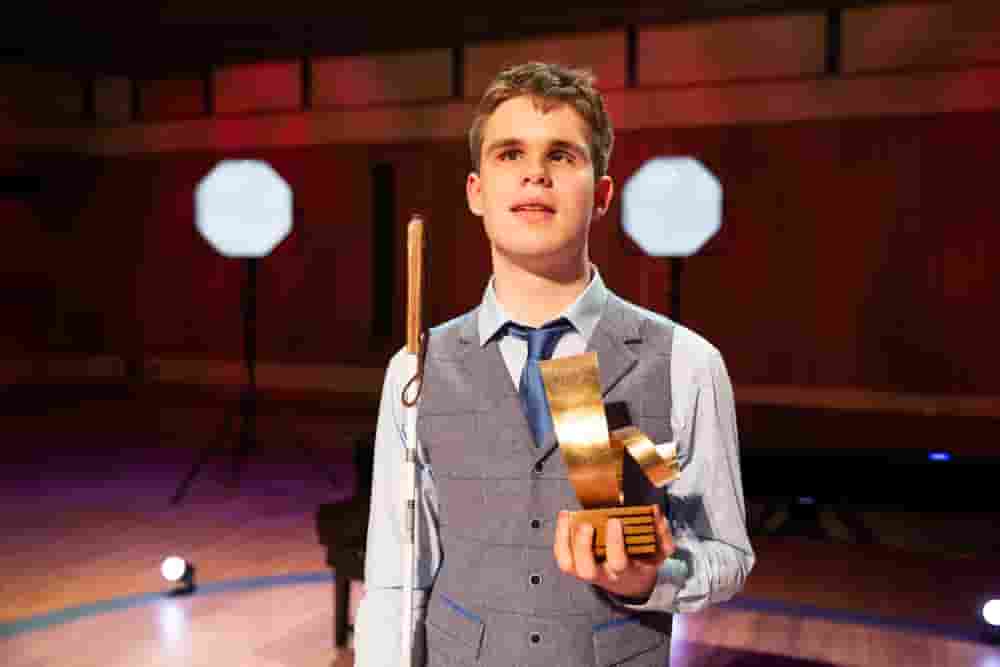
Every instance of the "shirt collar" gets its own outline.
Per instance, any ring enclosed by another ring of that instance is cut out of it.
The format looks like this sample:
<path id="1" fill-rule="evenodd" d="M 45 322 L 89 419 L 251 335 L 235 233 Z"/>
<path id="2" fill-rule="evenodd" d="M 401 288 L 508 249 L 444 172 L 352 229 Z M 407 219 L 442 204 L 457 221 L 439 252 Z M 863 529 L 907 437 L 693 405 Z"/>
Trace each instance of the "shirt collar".
<path id="1" fill-rule="evenodd" d="M 567 309 L 555 318 L 562 317 L 568 319 L 578 333 L 588 342 L 603 312 L 608 296 L 607 289 L 596 266 L 592 265 L 592 279 L 585 289 Z M 494 288 L 494 280 L 492 276 L 486 287 L 478 313 L 478 328 L 480 345 L 483 346 L 498 334 L 502 327 L 511 320 L 498 300 Z"/>

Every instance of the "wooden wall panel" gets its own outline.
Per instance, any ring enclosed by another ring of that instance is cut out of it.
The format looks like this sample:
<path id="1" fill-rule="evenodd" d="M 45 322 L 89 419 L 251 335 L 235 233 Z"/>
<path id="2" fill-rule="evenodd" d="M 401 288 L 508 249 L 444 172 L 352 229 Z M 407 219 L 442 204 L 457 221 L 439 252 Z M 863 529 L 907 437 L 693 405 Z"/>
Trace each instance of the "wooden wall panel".
<path id="1" fill-rule="evenodd" d="M 183 358 L 240 358 L 239 282 L 241 275 L 237 262 L 223 262 L 200 237 L 194 226 L 193 207 L 195 183 L 214 165 L 214 157 L 205 155 L 162 161 L 149 160 L 138 163 L 128 160 L 117 161 L 117 169 L 141 169 L 150 177 L 135 191 L 132 206 L 142 221 L 142 238 L 137 252 L 136 299 L 137 319 L 142 323 L 141 346 L 148 356 L 175 356 Z"/>
<path id="2" fill-rule="evenodd" d="M 128 77 L 116 76 L 100 76 L 95 79 L 94 86 L 94 111 L 97 122 L 101 124 L 123 124 L 131 121 L 133 116 L 132 99 L 132 82 Z"/>
<path id="3" fill-rule="evenodd" d="M 261 285 L 261 307 L 270 309 L 261 313 L 261 350 L 270 359 L 281 361 L 340 361 L 357 362 L 364 359 L 371 342 L 370 331 L 373 314 L 373 296 L 371 180 L 367 148 L 362 146 L 320 150 L 304 149 L 260 153 L 262 158 L 269 159 L 294 188 L 298 216 L 292 234 L 268 259 L 268 278 Z"/>
<path id="4" fill-rule="evenodd" d="M 886 6 L 846 9 L 843 15 L 843 71 L 850 72 L 970 65 L 1000 62 L 1000 10 L 995 3 L 954 2 L 950 3 L 896 3 Z"/>
<path id="5" fill-rule="evenodd" d="M 191 76 L 178 78 L 142 80 L 138 81 L 139 93 L 139 105 L 140 117 L 147 121 L 168 120 L 199 117 L 207 114 L 208 108 L 205 83 L 202 78 Z"/>
<path id="6" fill-rule="evenodd" d="M 50 290 L 44 266 L 38 259 L 47 255 L 47 239 L 29 202 L 19 199 L 0 196 L 0 219 L 4 220 L 5 241 L 0 248 L 0 306 L 4 314 L 4 324 L 0 329 L 0 359 L 23 358 L 31 348 L 36 347 L 44 334 L 45 323 L 39 313 L 40 302 L 49 300 Z"/>
<path id="7" fill-rule="evenodd" d="M 4 275 L 16 274 L 30 276 L 42 276 L 46 273 L 45 265 L 38 260 L 45 255 L 47 241 L 45 233 L 38 220 L 31 202 L 25 198 L 0 195 L 0 219 L 4 220 L 5 241 L 0 246 L 0 268 Z"/>
<path id="8" fill-rule="evenodd" d="M 21 123 L 33 125 L 60 124 L 75 125 L 82 124 L 85 105 L 85 93 L 84 80 L 73 73 L 20 64 L 2 64 L 0 68 L 0 109 L 5 110 L 5 114 Z"/>
<path id="9" fill-rule="evenodd" d="M 312 64 L 312 107 L 318 108 L 367 105 L 442 99 L 451 96 L 453 73 L 452 53 L 447 49 L 430 50 L 352 57 L 316 59 Z"/>
<path id="10" fill-rule="evenodd" d="M 647 88 L 610 89 L 604 98 L 618 131 L 688 127 L 723 127 L 876 117 L 893 118 L 943 113 L 969 113 L 1000 110 L 1000 66 L 851 77 L 822 77 Z M 227 114 L 144 125 L 133 124 L 98 128 L 74 127 L 19 128 L 14 132 L 0 124 L 0 145 L 18 146 L 33 150 L 45 147 L 101 155 L 237 150 L 252 146 L 257 148 L 311 146 L 350 143 L 384 144 L 448 141 L 464 137 L 474 111 L 472 98 L 459 101 L 270 113 Z"/>
<path id="11" fill-rule="evenodd" d="M 455 142 L 450 153 L 454 166 L 437 181 L 436 190 L 445 206 L 458 211 L 454 218 L 454 227 L 451 235 L 456 251 L 456 261 L 449 282 L 452 293 L 450 298 L 438 306 L 438 312 L 447 317 L 453 317 L 475 306 L 480 302 L 486 283 L 492 272 L 489 245 L 483 226 L 482 219 L 469 211 L 465 186 L 470 167 L 470 160 L 467 142 Z"/>
<path id="12" fill-rule="evenodd" d="M 213 73 L 215 112 L 229 114 L 270 111 L 289 111 L 302 109 L 302 65 L 298 62 L 282 62 L 278 63 L 259 63 L 248 65 L 237 65 L 220 68 Z"/>
<path id="13" fill-rule="evenodd" d="M 108 212 L 113 211 L 118 201 L 117 188 L 126 185 L 116 177 L 113 184 L 101 183 L 105 175 L 98 167 L 98 160 L 69 155 L 51 154 L 27 159 L 21 164 L 22 173 L 37 179 L 35 189 L 12 198 L 0 197 L 8 226 L 8 256 L 3 258 L 2 291 L 7 304 L 5 321 L 14 325 L 5 327 L 7 339 L 18 339 L 20 347 L 38 358 L 101 354 L 116 347 L 119 340 L 114 338 L 116 320 L 134 320 L 129 301 L 120 294 L 130 283 L 121 279 L 120 267 L 129 260 L 127 243 L 121 243 L 116 229 L 108 223 Z M 114 200 L 100 201 L 100 193 L 110 194 Z"/>
<path id="14" fill-rule="evenodd" d="M 1000 337 L 1000 323 L 987 306 L 1000 287 L 988 269 L 987 250 L 996 236 L 988 196 L 989 168 L 1000 134 L 1000 119 L 993 113 L 887 121 L 877 119 L 726 129 L 722 174 L 726 211 L 722 245 L 727 251 L 692 258 L 684 275 L 685 319 L 724 349 L 736 383 L 855 387 L 918 394 L 997 392 L 996 365 L 989 341 Z M 730 310 L 718 309 L 720 295 L 729 295 Z"/>
<path id="15" fill-rule="evenodd" d="M 950 371 L 950 391 L 961 393 L 989 391 L 994 394 L 1000 392 L 1000 356 L 993 351 L 1000 336 L 1000 320 L 995 307 L 1000 297 L 1000 283 L 993 260 L 1000 245 L 1000 232 L 993 193 L 1000 143 L 1000 114 L 975 114 L 948 123 L 941 119 L 922 132 L 925 156 L 922 162 L 922 215 L 938 223 L 928 230 L 928 244 L 933 250 L 922 268 L 922 278 L 929 286 L 929 303 L 920 305 L 930 310 L 932 326 L 929 331 L 940 359 L 939 363 Z"/>
<path id="16" fill-rule="evenodd" d="M 825 70 L 825 16 L 821 14 L 807 14 L 741 18 L 676 26 L 643 28 L 638 32 L 638 86 L 676 85 L 754 79 L 818 75 Z"/>
<path id="17" fill-rule="evenodd" d="M 64 192 L 61 197 L 68 199 L 67 205 L 55 211 L 64 219 L 59 258 L 52 263 L 58 267 L 58 295 L 69 315 L 80 321 L 69 330 L 73 341 L 70 348 L 76 354 L 84 353 L 133 357 L 137 354 L 136 338 L 140 325 L 133 310 L 135 277 L 137 264 L 136 250 L 143 231 L 143 218 L 134 215 L 130 199 L 144 188 L 146 180 L 141 173 L 121 173 L 114 170 L 104 170 L 101 162 L 90 160 L 82 164 L 69 163 L 64 176 L 72 184 L 59 186 Z"/>
<path id="18" fill-rule="evenodd" d="M 845 383 L 885 390 L 925 390 L 919 378 L 937 375 L 925 364 L 915 364 L 921 355 L 915 345 L 919 337 L 913 336 L 914 322 L 907 316 L 920 316 L 921 293 L 926 290 L 916 266 L 926 254 L 926 234 L 920 229 L 921 219 L 912 213 L 919 210 L 919 170 L 921 145 L 902 123 L 892 127 L 862 122 L 845 125 L 838 162 L 839 190 L 850 195 L 835 199 L 821 233 L 825 247 L 837 249 L 819 257 L 820 269 L 828 276 L 821 299 L 837 307 L 824 318 L 842 340 L 837 346 L 845 363 L 840 372 L 852 370 Z M 825 374 L 833 372 L 832 358 L 826 364 Z M 884 168 L 889 161 L 897 165 L 892 169 Z M 847 319 L 838 327 L 834 321 Z"/>
<path id="19" fill-rule="evenodd" d="M 567 65 L 588 67 L 594 71 L 600 87 L 604 90 L 623 88 L 626 84 L 626 36 L 624 30 L 598 33 L 508 41 L 486 42 L 467 46 L 465 54 L 465 69 L 463 91 L 465 97 L 475 99 L 481 97 L 490 81 L 502 68 L 531 60 L 560 62 Z"/>
<path id="20" fill-rule="evenodd" d="M 760 128 L 731 128 L 725 132 L 720 175 L 724 190 L 724 229 L 718 238 L 723 252 L 692 257 L 682 290 L 689 324 L 701 331 L 725 353 L 732 376 L 742 383 L 770 382 L 769 378 L 780 377 L 792 384 L 809 383 L 815 358 L 814 307 L 815 273 L 810 269 L 815 252 L 813 209 L 797 180 L 804 161 L 823 162 L 824 137 L 790 131 L 781 139 L 780 129 L 765 126 Z M 701 285 L 711 286 L 711 291 L 701 292 Z M 712 278 L 713 269 L 723 272 Z"/>
<path id="21" fill-rule="evenodd" d="M 465 195 L 465 184 L 470 166 L 467 144 L 462 141 L 450 141 L 434 144 L 415 144 L 389 148 L 381 147 L 372 148 L 378 160 L 389 162 L 397 168 L 397 220 L 404 225 L 414 211 L 426 215 L 429 250 L 427 307 L 430 324 L 438 325 L 477 305 L 490 273 L 488 245 L 480 220 L 469 211 Z M 405 277 L 401 270 L 397 274 L 397 331 L 401 331 L 405 304 Z M 397 267 L 404 267 L 404 236 L 397 245 Z"/>

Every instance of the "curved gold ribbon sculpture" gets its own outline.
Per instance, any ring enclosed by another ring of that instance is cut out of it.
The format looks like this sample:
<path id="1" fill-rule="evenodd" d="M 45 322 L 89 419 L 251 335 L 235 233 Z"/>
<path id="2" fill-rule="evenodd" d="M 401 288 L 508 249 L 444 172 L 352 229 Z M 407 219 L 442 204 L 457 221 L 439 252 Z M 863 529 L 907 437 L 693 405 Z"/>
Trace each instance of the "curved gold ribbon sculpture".
<path id="1" fill-rule="evenodd" d="M 571 512 L 572 521 L 591 523 L 596 528 L 595 553 L 600 557 L 604 557 L 604 529 L 608 518 L 621 518 L 625 531 L 626 550 L 629 555 L 651 554 L 656 550 L 653 522 L 653 506 L 623 507 L 622 477 L 625 452 L 635 460 L 651 483 L 660 488 L 678 477 L 680 473 L 675 448 L 667 458 L 662 457 L 654 444 L 636 426 L 627 426 L 610 433 L 601 397 L 597 353 L 591 352 L 583 354 L 543 361 L 539 365 L 558 443 L 568 470 L 569 478 L 584 511 Z"/>

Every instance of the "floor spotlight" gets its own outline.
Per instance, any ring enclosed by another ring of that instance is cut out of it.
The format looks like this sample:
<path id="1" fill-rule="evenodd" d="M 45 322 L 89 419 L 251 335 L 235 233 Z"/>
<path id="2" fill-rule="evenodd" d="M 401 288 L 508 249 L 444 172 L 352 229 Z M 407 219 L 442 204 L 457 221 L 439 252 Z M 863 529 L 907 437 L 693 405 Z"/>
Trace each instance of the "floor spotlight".
<path id="1" fill-rule="evenodd" d="M 980 618 L 984 626 L 984 631 L 987 639 L 993 642 L 1000 642 L 1000 598 L 992 598 L 985 602 L 981 608 L 980 613 Z"/>
<path id="2" fill-rule="evenodd" d="M 194 580 L 195 570 L 194 565 L 190 562 L 178 556 L 169 556 L 162 561 L 160 569 L 162 575 L 164 579 L 174 585 L 174 588 L 169 591 L 168 595 L 180 595 L 192 593 L 197 588 Z"/>

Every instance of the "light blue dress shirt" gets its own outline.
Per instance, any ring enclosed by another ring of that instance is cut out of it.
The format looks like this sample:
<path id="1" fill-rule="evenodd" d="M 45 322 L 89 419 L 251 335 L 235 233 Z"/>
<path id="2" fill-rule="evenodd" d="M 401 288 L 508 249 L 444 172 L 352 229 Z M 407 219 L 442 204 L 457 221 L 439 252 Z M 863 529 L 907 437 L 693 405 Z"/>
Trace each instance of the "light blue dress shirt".
<path id="1" fill-rule="evenodd" d="M 741 589 L 755 559 L 748 535 L 740 469 L 734 398 L 726 367 L 718 350 L 695 332 L 675 324 L 671 362 L 672 428 L 682 464 L 682 476 L 666 488 L 671 500 L 671 528 L 678 553 L 662 565 L 654 591 L 644 604 L 621 604 L 625 608 L 644 611 L 691 612 L 732 597 Z M 379 667 L 399 664 L 403 592 L 401 471 L 405 446 L 405 409 L 400 399 L 406 378 L 403 349 L 391 359 L 385 376 L 378 418 L 365 571 L 366 592 L 359 607 L 355 625 L 355 666 Z M 443 557 L 438 537 L 437 504 L 432 468 L 420 465 L 418 476 L 418 561 L 414 602 L 415 623 L 422 623 L 426 599 Z M 601 316 L 609 293 L 595 266 L 589 286 L 563 314 L 576 328 L 562 337 L 552 356 L 557 358 L 583 352 Z M 498 300 L 490 280 L 477 315 L 480 344 L 485 345 L 509 319 Z M 526 342 L 513 336 L 504 336 L 497 342 L 513 382 L 517 386 L 527 355 Z"/>

